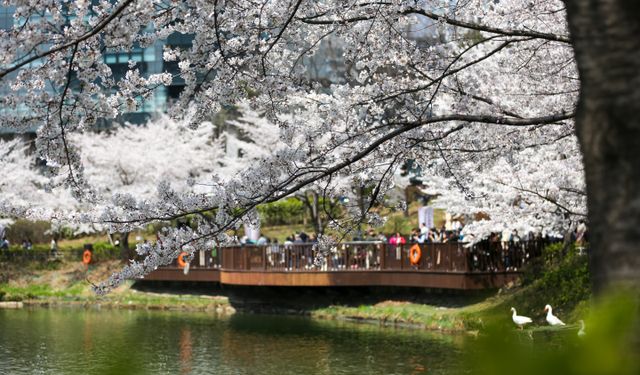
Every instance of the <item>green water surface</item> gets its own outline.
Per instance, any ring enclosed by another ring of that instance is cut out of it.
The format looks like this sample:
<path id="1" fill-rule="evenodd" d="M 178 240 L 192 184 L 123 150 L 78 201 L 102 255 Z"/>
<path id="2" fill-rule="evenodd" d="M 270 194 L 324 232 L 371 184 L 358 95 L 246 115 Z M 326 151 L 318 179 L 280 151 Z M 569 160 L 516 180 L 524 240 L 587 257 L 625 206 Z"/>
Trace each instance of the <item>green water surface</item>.
<path id="1" fill-rule="evenodd" d="M 0 310 L 0 374 L 262 374 L 269 375 L 298 374 L 450 374 L 458 373 L 465 337 L 434 334 L 418 329 L 400 329 L 348 323 L 320 322 L 298 317 L 251 315 L 239 315 L 223 318 L 208 314 L 113 310 L 52 309 L 24 309 L 20 310 Z"/>

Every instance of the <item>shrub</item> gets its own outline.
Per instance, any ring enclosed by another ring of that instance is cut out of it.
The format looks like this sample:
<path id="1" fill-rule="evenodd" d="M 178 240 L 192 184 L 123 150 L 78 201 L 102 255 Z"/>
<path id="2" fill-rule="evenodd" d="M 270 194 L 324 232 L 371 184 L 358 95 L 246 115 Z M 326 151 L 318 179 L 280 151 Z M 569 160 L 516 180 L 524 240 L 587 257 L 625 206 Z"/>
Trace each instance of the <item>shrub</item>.
<path id="1" fill-rule="evenodd" d="M 145 227 L 144 232 L 149 235 L 154 235 L 160 232 L 161 232 L 162 228 L 167 227 L 171 227 L 171 224 L 167 222 L 155 222 L 149 224 Z"/>
<path id="2" fill-rule="evenodd" d="M 51 227 L 51 223 L 44 221 L 34 221 L 24 220 L 20 220 L 16 220 L 7 230 L 7 237 L 10 242 L 15 245 L 20 245 L 24 239 L 30 239 L 32 243 L 48 243 L 50 240 L 50 235 L 44 233 L 49 231 Z"/>
<path id="3" fill-rule="evenodd" d="M 590 275 L 588 265 L 588 257 L 585 255 L 580 255 L 573 245 L 568 250 L 567 254 L 558 260 L 554 260 L 554 263 L 548 263 L 548 270 L 542 274 L 538 282 L 538 288 L 544 291 L 544 295 L 548 297 L 551 303 L 573 309 L 579 302 L 589 298 L 591 291 Z"/>
<path id="4" fill-rule="evenodd" d="M 304 213 L 304 207 L 302 202 L 296 198 L 288 198 L 280 201 L 265 204 L 258 206 L 258 212 L 259 212 L 264 225 L 270 226 L 277 225 L 282 225 L 299 224 L 303 221 Z"/>
<path id="5" fill-rule="evenodd" d="M 112 245 L 108 242 L 97 242 L 93 244 L 92 261 L 94 262 L 112 259 L 119 259 L 120 255 L 120 249 Z"/>

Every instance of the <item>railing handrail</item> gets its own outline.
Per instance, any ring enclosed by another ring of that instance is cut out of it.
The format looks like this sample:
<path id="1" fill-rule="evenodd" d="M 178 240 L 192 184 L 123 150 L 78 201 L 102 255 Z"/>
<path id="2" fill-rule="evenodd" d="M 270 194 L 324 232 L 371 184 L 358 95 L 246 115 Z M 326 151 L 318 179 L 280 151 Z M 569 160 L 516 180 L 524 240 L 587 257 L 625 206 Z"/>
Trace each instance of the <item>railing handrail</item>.
<path id="1" fill-rule="evenodd" d="M 362 245 L 373 244 L 377 245 L 382 244 L 388 246 L 412 246 L 416 244 L 423 246 L 426 245 L 444 245 L 453 244 L 462 245 L 465 247 L 483 247 L 481 246 L 488 243 L 493 244 L 501 244 L 505 241 L 492 241 L 470 242 L 458 241 L 436 242 L 425 242 L 421 243 L 415 242 L 407 242 L 403 244 L 392 244 L 388 242 L 380 241 L 346 241 L 337 243 L 332 246 L 349 245 Z M 255 244 L 239 244 L 216 246 L 217 249 L 251 247 L 272 247 L 276 245 L 281 247 L 293 245 L 298 246 L 314 246 L 319 244 L 316 242 L 306 242 L 304 243 L 293 243 L 289 244 L 281 243 Z M 507 243 L 512 244 L 548 244 L 558 241 L 540 240 L 522 240 L 520 241 L 506 241 Z"/>
<path id="2" fill-rule="evenodd" d="M 260 244 L 252 243 L 224 245 L 225 246 L 219 246 L 219 248 L 234 247 L 239 247 L 243 246 L 248 247 L 275 246 L 273 245 L 283 246 L 287 246 L 294 245 L 298 246 L 305 245 L 311 246 L 314 245 L 318 245 L 318 242 L 289 242 L 291 243 L 281 242 L 275 243 L 271 242 L 271 243 Z M 345 241 L 337 243 L 334 245 L 351 244 L 374 244 L 387 243 L 378 239 L 374 241 Z"/>
<path id="3" fill-rule="evenodd" d="M 224 270 L 245 270 L 306 272 L 321 271 L 361 270 L 380 271 L 426 271 L 449 272 L 487 272 L 518 271 L 532 259 L 541 255 L 545 240 L 508 242 L 505 247 L 502 241 L 492 242 L 485 241 L 473 244 L 456 241 L 420 244 L 421 256 L 411 259 L 411 248 L 417 243 L 391 244 L 381 241 L 354 241 L 338 243 L 328 251 L 320 251 L 316 243 L 284 243 L 233 245 L 219 247 L 207 257 L 204 250 L 197 251 L 192 262 L 193 267 L 216 268 Z"/>

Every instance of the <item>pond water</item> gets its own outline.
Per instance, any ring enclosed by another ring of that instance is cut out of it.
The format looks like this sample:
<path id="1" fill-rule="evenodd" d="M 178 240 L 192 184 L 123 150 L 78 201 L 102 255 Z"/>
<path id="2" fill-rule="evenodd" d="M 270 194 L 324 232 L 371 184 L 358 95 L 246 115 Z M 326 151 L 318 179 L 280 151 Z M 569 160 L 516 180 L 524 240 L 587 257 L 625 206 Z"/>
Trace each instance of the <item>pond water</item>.
<path id="1" fill-rule="evenodd" d="M 114 310 L 54 309 L 24 309 L 20 310 L 0 310 L 0 374 L 269 374 L 450 374 L 459 372 L 455 365 L 461 362 L 464 337 L 430 333 L 422 330 L 403 329 L 339 322 L 321 322 L 299 317 L 252 315 L 236 315 L 229 317 L 216 317 L 210 314 Z"/>

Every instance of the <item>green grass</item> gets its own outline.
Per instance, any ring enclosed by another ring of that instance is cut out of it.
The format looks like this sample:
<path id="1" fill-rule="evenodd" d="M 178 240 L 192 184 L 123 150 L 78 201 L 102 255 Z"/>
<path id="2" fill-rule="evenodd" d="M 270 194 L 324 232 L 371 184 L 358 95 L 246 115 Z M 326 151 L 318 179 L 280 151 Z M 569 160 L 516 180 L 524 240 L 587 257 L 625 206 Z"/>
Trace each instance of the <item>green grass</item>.
<path id="1" fill-rule="evenodd" d="M 388 305 L 383 303 L 376 305 L 364 305 L 356 307 L 338 306 L 332 306 L 315 310 L 311 313 L 313 317 L 324 319 L 348 319 L 377 321 L 387 324 L 400 324 L 417 325 L 429 329 L 448 331 L 462 331 L 467 329 L 469 325 L 466 315 L 462 313 L 461 308 L 442 308 L 430 305 L 411 303 L 396 304 Z"/>
<path id="2" fill-rule="evenodd" d="M 138 291 L 132 288 L 133 282 L 129 281 L 105 296 L 98 296 L 91 289 L 90 283 L 85 280 L 86 274 L 73 262 L 60 261 L 57 270 L 53 271 L 49 268 L 39 270 L 31 267 L 22 267 L 13 270 L 3 269 L 1 275 L 6 282 L 0 283 L 0 301 L 21 301 L 33 305 L 99 305 L 107 307 L 124 308 L 160 309 L 199 311 L 205 310 L 230 309 L 227 298 L 184 294 L 163 294 Z M 96 273 L 96 277 L 106 277 L 112 268 L 117 266 L 117 262 L 97 263 L 92 272 Z"/>
<path id="3" fill-rule="evenodd" d="M 199 310 L 204 310 L 229 305 L 227 297 L 212 297 L 195 295 L 175 294 L 160 294 L 141 292 L 129 291 L 117 295 L 102 297 L 94 297 L 90 299 L 97 302 L 108 302 L 109 304 L 132 305 L 139 307 L 151 308 L 154 307 L 166 309 Z"/>
<path id="4" fill-rule="evenodd" d="M 9 301 L 21 301 L 31 299 L 40 299 L 53 297 L 60 298 L 77 298 L 84 292 L 85 286 L 81 283 L 76 283 L 63 289 L 54 289 L 47 284 L 31 284 L 27 286 L 17 286 L 6 283 L 0 284 L 0 300 Z"/>
<path id="5" fill-rule="evenodd" d="M 315 232 L 313 228 L 309 225 L 304 225 L 285 225 L 277 226 L 261 227 L 261 233 L 265 236 L 271 239 L 278 239 L 279 243 L 283 243 L 287 237 L 299 232 L 303 231 L 309 235 Z"/>
<path id="6" fill-rule="evenodd" d="M 409 235 L 414 228 L 419 228 L 418 215 L 418 210 L 421 205 L 419 202 L 413 202 L 408 206 L 407 215 L 405 216 L 404 212 L 395 210 L 384 209 L 379 212 L 380 215 L 387 218 L 386 223 L 376 231 L 389 235 L 399 232 L 403 235 Z M 445 210 L 439 209 L 434 209 L 434 224 L 437 228 L 441 228 L 445 223 L 445 218 L 446 214 Z"/>
<path id="7" fill-rule="evenodd" d="M 126 287 L 124 291 L 116 291 L 104 296 L 98 296 L 92 293 L 87 282 L 78 282 L 68 287 L 58 289 L 54 289 L 45 284 L 32 284 L 25 287 L 21 287 L 4 283 L 0 285 L 0 301 L 28 301 L 34 304 L 97 304 L 115 307 L 145 308 L 192 310 L 206 310 L 229 305 L 227 297 L 214 297 L 184 294 L 161 294 L 135 291 Z"/>

